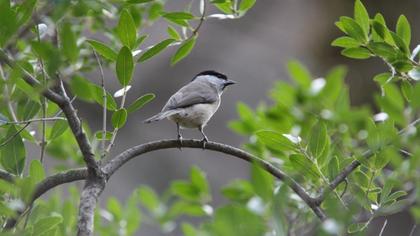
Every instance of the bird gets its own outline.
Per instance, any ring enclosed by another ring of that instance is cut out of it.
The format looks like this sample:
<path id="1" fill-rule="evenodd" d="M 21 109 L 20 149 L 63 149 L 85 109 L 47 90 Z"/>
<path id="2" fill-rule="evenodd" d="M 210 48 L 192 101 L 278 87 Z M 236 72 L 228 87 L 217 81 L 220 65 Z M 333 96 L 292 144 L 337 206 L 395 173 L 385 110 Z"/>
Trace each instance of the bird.
<path id="1" fill-rule="evenodd" d="M 203 149 L 208 141 L 208 138 L 204 132 L 204 128 L 220 106 L 221 100 L 221 96 L 225 88 L 236 83 L 235 81 L 228 79 L 226 75 L 213 70 L 206 70 L 195 75 L 191 81 L 180 89 L 170 97 L 162 109 L 159 113 L 143 121 L 145 123 L 149 123 L 159 121 L 166 118 L 176 123 L 177 133 L 177 138 L 182 146 L 182 140 L 181 129 L 198 129 L 203 137 Z"/>

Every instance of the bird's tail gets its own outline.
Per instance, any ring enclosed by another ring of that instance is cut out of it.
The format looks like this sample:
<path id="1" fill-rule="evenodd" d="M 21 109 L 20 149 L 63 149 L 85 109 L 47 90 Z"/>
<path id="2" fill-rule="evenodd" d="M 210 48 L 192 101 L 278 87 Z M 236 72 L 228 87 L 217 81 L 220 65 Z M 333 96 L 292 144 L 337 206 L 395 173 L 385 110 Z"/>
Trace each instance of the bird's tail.
<path id="1" fill-rule="evenodd" d="M 163 111 L 143 121 L 143 123 L 149 123 L 157 121 L 159 121 L 175 114 L 179 113 L 181 111 L 177 110 L 169 110 L 167 111 Z"/>

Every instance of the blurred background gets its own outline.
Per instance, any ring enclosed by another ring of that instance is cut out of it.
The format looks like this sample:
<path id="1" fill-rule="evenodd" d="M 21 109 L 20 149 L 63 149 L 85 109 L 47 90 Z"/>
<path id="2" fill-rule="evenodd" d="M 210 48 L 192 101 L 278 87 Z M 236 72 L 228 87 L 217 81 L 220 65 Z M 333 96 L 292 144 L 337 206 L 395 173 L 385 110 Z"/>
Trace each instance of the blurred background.
<path id="1" fill-rule="evenodd" d="M 332 66 L 343 64 L 348 66 L 349 72 L 346 81 L 349 86 L 353 105 L 372 105 L 373 93 L 378 90 L 372 80 L 374 75 L 388 69 L 379 59 L 353 60 L 341 57 L 339 48 L 330 47 L 331 41 L 341 34 L 334 24 L 340 15 L 353 15 L 353 0 L 319 0 L 313 1 L 281 0 L 259 0 L 254 7 L 240 20 L 207 20 L 200 30 L 200 36 L 191 55 L 173 67 L 169 67 L 169 60 L 175 49 L 169 49 L 157 57 L 144 63 L 137 65 L 133 87 L 128 94 L 128 101 L 132 101 L 140 95 L 149 92 L 155 93 L 158 97 L 146 106 L 142 111 L 130 116 L 126 126 L 120 131 L 112 153 L 117 154 L 130 147 L 149 141 L 161 139 L 176 138 L 176 126 L 167 120 L 145 125 L 141 121 L 160 111 L 168 98 L 195 75 L 201 71 L 211 69 L 227 74 L 230 78 L 239 82 L 224 93 L 221 107 L 207 126 L 206 133 L 210 140 L 224 143 L 239 147 L 247 140 L 232 132 L 227 126 L 228 122 L 237 118 L 236 111 L 236 104 L 241 101 L 255 108 L 261 102 L 270 103 L 266 95 L 276 80 L 289 80 L 284 66 L 289 59 L 297 59 L 303 62 L 310 70 L 315 78 L 323 76 Z M 110 181 L 101 199 L 103 204 L 109 196 L 115 196 L 124 201 L 137 186 L 147 184 L 160 193 L 167 188 L 171 180 L 188 177 L 190 166 L 196 165 L 206 172 L 212 189 L 214 206 L 222 205 L 225 201 L 218 192 L 219 187 L 235 179 L 248 177 L 249 165 L 242 161 L 209 151 L 186 149 L 179 150 L 174 149 L 150 153 L 134 159 L 118 171 Z M 389 0 L 364 0 L 370 15 L 380 12 L 385 16 L 389 27 L 393 29 L 399 15 L 404 14 L 412 24 L 412 49 L 419 40 L 420 1 L 406 0 L 393 1 Z M 408 235 L 413 223 L 406 213 L 388 217 L 388 225 L 383 235 Z M 100 129 L 101 108 L 96 105 L 79 102 L 77 106 L 82 117 L 98 127 L 90 127 L 94 130 Z M 164 39 L 167 31 L 164 22 L 156 22 L 163 27 L 156 27 L 144 45 L 151 45 Z M 159 228 L 143 224 L 138 235 L 161 236 Z M 109 70 L 105 74 L 108 88 L 114 91 L 119 88 L 113 72 Z M 178 0 L 168 2 L 167 10 L 180 10 L 187 5 L 190 1 Z M 370 228 L 369 235 L 378 235 L 384 219 L 378 218 Z M 199 131 L 183 131 L 184 138 L 201 138 Z M 98 74 L 93 73 L 86 76 L 91 80 L 99 79 Z M 193 8 L 198 7 L 197 1 L 193 1 Z M 216 9 L 209 9 L 211 14 Z"/>

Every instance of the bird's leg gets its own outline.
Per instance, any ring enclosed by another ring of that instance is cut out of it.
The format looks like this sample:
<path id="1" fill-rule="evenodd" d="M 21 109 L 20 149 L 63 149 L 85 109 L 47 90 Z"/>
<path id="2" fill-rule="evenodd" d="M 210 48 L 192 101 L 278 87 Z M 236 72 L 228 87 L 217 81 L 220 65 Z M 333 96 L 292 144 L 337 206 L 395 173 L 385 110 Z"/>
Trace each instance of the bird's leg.
<path id="1" fill-rule="evenodd" d="M 203 136 L 202 143 L 203 141 L 203 149 L 205 149 L 205 146 L 208 141 L 208 139 L 203 130 L 203 126 L 201 126 L 198 128 L 201 133 Z"/>
<path id="2" fill-rule="evenodd" d="M 179 148 L 181 150 L 182 143 L 182 139 L 183 139 L 180 131 L 180 127 L 178 123 L 176 123 L 177 127 L 177 138 L 178 140 L 180 145 Z"/>

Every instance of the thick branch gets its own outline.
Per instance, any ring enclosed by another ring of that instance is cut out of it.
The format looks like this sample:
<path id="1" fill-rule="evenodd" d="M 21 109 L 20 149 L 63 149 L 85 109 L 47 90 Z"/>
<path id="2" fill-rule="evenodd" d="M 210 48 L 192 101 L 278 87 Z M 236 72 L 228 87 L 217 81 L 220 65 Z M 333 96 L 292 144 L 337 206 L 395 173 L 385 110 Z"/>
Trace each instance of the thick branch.
<path id="1" fill-rule="evenodd" d="M 322 210 L 317 206 L 314 201 L 302 187 L 292 178 L 268 162 L 242 150 L 228 145 L 214 142 L 208 142 L 206 145 L 206 149 L 227 154 L 249 162 L 258 164 L 262 168 L 289 186 L 314 212 L 321 220 L 324 220 L 326 217 Z M 203 143 L 199 140 L 183 140 L 181 146 L 178 140 L 161 140 L 147 143 L 133 147 L 123 152 L 106 163 L 103 168 L 104 173 L 109 177 L 123 165 L 130 160 L 135 157 L 152 151 L 164 149 L 184 147 L 193 148 L 203 148 Z"/>

